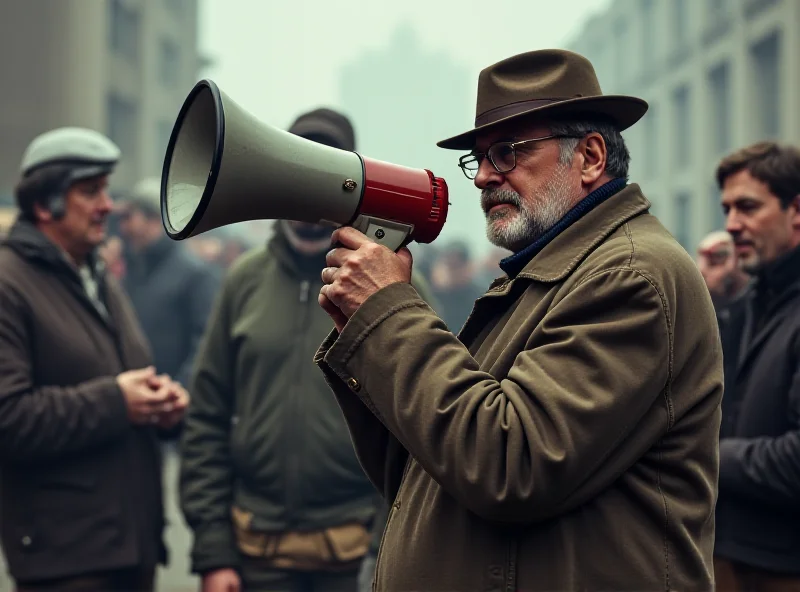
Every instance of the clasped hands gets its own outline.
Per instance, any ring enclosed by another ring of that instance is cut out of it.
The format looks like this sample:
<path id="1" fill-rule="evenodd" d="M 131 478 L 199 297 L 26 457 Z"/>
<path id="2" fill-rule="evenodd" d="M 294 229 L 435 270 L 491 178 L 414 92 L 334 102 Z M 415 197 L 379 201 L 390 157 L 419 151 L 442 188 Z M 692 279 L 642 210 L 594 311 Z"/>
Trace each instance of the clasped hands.
<path id="1" fill-rule="evenodd" d="M 396 253 L 388 248 L 373 241 L 365 235 L 352 227 L 342 227 L 334 231 L 331 240 L 336 246 L 326 255 L 326 265 L 321 274 L 323 284 L 318 299 L 319 304 L 332 318 L 338 331 L 341 332 L 349 319 L 369 297 L 388 285 L 401 282 L 410 283 L 413 259 L 409 250 L 404 247 Z"/>
<path id="2" fill-rule="evenodd" d="M 180 422 L 189 403 L 189 395 L 181 384 L 173 380 L 166 374 L 157 375 L 153 366 L 124 372 L 117 377 L 117 382 L 124 397 L 129 418 L 132 423 L 139 425 L 149 424 L 167 430 L 173 428 Z"/>

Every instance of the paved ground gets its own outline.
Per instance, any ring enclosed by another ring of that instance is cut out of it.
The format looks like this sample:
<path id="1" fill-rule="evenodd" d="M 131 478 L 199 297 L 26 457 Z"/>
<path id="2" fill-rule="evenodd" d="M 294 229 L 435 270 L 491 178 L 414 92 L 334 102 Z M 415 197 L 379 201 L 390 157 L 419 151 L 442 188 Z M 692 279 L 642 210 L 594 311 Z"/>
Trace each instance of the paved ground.
<path id="1" fill-rule="evenodd" d="M 196 592 L 198 588 L 198 580 L 194 577 L 189 575 L 189 563 L 188 554 L 191 543 L 191 536 L 186 527 L 177 505 L 177 473 L 178 463 L 175 453 L 168 450 L 165 454 L 165 499 L 167 518 L 169 524 L 166 534 L 166 540 L 170 551 L 171 563 L 168 569 L 162 569 L 158 574 L 157 592 Z M 6 572 L 5 564 L 0 553 L 0 592 L 11 592 L 13 588 Z"/>

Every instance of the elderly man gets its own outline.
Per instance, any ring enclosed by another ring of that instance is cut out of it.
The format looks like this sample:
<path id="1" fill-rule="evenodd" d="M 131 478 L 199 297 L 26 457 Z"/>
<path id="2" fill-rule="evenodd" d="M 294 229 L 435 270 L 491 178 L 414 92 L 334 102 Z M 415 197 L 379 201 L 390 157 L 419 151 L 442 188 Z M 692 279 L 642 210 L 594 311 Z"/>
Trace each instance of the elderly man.
<path id="1" fill-rule="evenodd" d="M 184 389 L 167 377 L 155 374 L 148 345 L 127 296 L 99 260 L 97 250 L 105 238 L 112 202 L 108 193 L 108 179 L 120 157 L 119 149 L 105 136 L 84 128 L 59 128 L 36 137 L 25 152 L 16 193 L 20 216 L 0 250 L 0 471 L 0 534 L 10 570 L 19 591 L 50 590 L 142 591 L 155 589 L 154 577 L 157 564 L 166 560 L 162 536 L 164 526 L 159 433 L 177 425 L 189 400 Z"/>
<path id="2" fill-rule="evenodd" d="M 620 132 L 643 116 L 648 105 L 635 97 L 603 96 L 589 61 L 568 51 L 546 50 L 517 55 L 484 69 L 479 80 L 475 129 L 438 143 L 441 147 L 468 151 L 459 164 L 480 190 L 490 241 L 514 252 L 500 264 L 506 275 L 491 286 L 456 339 L 408 283 L 412 261 L 408 251 L 390 252 L 349 227 L 335 231 L 340 246 L 328 253 L 319 300 L 338 327 L 321 346 L 315 358 L 337 395 L 365 471 L 393 503 L 376 568 L 376 590 L 713 590 L 713 547 L 723 358 L 712 301 L 694 262 L 648 210 L 649 204 L 637 185 L 626 183 L 629 156 Z"/>
<path id="3" fill-rule="evenodd" d="M 800 590 L 800 419 L 800 258 L 800 150 L 766 141 L 740 149 L 722 160 L 716 174 L 722 193 L 722 203 L 741 267 L 754 278 L 746 292 L 729 307 L 729 318 L 720 323 L 725 357 L 725 398 L 720 443 L 719 503 L 717 507 L 716 562 L 718 589 L 727 591 L 752 590 L 757 592 Z"/>
<path id="4" fill-rule="evenodd" d="M 709 290 L 717 312 L 721 314 L 730 302 L 740 295 L 748 283 L 750 278 L 738 265 L 738 259 L 734 249 L 734 242 L 731 234 L 725 231 L 714 231 L 702 239 L 697 248 L 697 264 Z"/>

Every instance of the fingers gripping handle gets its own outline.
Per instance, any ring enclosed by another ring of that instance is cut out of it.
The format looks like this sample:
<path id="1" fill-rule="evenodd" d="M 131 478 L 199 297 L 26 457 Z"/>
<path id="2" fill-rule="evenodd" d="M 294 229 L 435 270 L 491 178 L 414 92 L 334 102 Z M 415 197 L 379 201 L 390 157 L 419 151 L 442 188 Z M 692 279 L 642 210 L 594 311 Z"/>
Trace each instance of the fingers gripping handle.
<path id="1" fill-rule="evenodd" d="M 407 243 L 413 229 L 412 225 L 405 224 L 378 218 L 366 215 L 359 215 L 353 223 L 352 227 L 358 230 L 374 241 L 387 247 L 396 252 Z"/>

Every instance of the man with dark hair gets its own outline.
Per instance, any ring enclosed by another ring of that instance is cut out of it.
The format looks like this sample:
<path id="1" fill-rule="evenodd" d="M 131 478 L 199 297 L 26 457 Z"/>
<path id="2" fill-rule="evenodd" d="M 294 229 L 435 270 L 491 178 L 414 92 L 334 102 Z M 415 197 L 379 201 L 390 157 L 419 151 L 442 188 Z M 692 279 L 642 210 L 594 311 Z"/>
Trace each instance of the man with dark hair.
<path id="1" fill-rule="evenodd" d="M 126 295 L 97 258 L 97 249 L 105 237 L 105 222 L 113 206 L 107 190 L 108 179 L 120 156 L 118 148 L 104 135 L 82 128 L 59 128 L 36 137 L 24 153 L 17 193 L 20 216 L 0 249 L 0 528 L 4 553 L 18 590 L 155 590 L 155 566 L 167 560 L 162 535 L 164 525 L 158 431 L 171 429 L 180 419 L 189 400 L 186 391 L 166 375 L 156 375 L 147 343 Z"/>
<path id="2" fill-rule="evenodd" d="M 201 575 L 204 592 L 235 592 L 239 590 L 273 590 L 307 592 L 356 592 L 360 567 L 369 582 L 373 563 L 368 551 L 375 531 L 382 531 L 380 498 L 357 461 L 347 429 L 335 399 L 322 376 L 310 365 L 317 345 L 331 329 L 331 320 L 314 302 L 333 229 L 329 226 L 280 220 L 268 245 L 240 257 L 229 271 L 208 324 L 191 384 L 192 400 L 184 425 L 180 485 L 182 510 L 195 536 L 192 552 L 192 571 Z M 346 117 L 329 109 L 320 109 L 301 115 L 288 131 L 339 149 L 355 150 L 354 130 Z"/>
<path id="3" fill-rule="evenodd" d="M 408 250 L 390 251 L 351 228 L 337 229 L 333 238 L 340 246 L 328 253 L 319 300 L 337 326 L 315 356 L 343 410 L 363 467 L 392 504 L 376 569 L 377 591 L 513 590 L 712 590 L 718 435 L 722 389 L 722 354 L 712 301 L 695 263 L 652 214 L 639 186 L 627 183 L 629 156 L 620 132 L 642 118 L 648 104 L 632 97 L 602 95 L 592 65 L 571 51 L 543 50 L 517 55 L 486 68 L 479 77 L 475 128 L 438 144 L 443 148 L 465 150 L 459 165 L 480 190 L 490 241 L 514 253 L 500 263 L 505 274 L 479 300 L 457 339 L 409 284 L 412 260 Z"/>
<path id="4" fill-rule="evenodd" d="M 729 307 L 729 317 L 720 325 L 725 358 L 725 394 L 719 451 L 720 467 L 715 560 L 718 590 L 800 590 L 800 407 L 800 222 L 800 149 L 764 141 L 739 150 L 720 161 L 716 175 L 722 194 L 722 205 L 741 266 L 753 279 L 746 293 Z"/>

